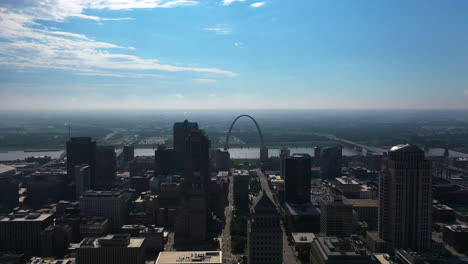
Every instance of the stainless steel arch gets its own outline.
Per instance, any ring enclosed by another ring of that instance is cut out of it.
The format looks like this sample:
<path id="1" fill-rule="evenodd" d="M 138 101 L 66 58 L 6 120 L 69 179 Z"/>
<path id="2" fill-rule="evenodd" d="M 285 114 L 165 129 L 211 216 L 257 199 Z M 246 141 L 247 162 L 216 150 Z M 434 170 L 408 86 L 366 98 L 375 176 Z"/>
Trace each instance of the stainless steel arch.
<path id="1" fill-rule="evenodd" d="M 228 150 L 229 146 L 229 140 L 231 133 L 231 131 L 236 121 L 242 117 L 247 117 L 253 121 L 256 126 L 257 129 L 260 137 L 261 142 L 261 146 L 263 147 L 265 146 L 262 132 L 258 124 L 254 118 L 249 115 L 241 115 L 237 117 L 236 117 L 232 123 L 231 123 L 226 139 L 225 143 L 224 150 Z"/>

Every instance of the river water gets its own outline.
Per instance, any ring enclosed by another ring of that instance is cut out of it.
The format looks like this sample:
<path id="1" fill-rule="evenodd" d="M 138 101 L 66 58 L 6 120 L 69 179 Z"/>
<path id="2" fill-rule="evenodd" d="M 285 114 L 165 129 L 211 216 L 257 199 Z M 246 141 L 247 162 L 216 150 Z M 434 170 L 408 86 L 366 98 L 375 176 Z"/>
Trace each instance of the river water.
<path id="1" fill-rule="evenodd" d="M 14 151 L 0 152 L 0 161 L 5 160 L 13 160 L 24 159 L 28 157 L 35 156 L 49 156 L 52 158 L 58 158 L 65 151 L 61 150 L 59 151 L 26 152 L 22 151 Z M 253 148 L 233 148 L 229 149 L 230 154 L 231 158 L 238 159 L 252 159 L 259 158 L 259 148 L 251 147 Z M 154 156 L 154 149 L 150 148 L 139 148 L 135 149 L 135 156 Z M 292 154 L 297 153 L 307 153 L 314 157 L 314 148 L 303 148 L 290 148 Z M 442 156 L 445 150 L 441 148 L 433 148 L 426 152 L 426 156 Z M 350 148 L 343 148 L 343 156 L 351 156 L 359 154 L 354 150 Z M 451 157 L 468 157 L 468 154 L 450 150 L 449 153 Z M 279 156 L 280 149 L 269 149 L 269 157 L 275 157 Z"/>

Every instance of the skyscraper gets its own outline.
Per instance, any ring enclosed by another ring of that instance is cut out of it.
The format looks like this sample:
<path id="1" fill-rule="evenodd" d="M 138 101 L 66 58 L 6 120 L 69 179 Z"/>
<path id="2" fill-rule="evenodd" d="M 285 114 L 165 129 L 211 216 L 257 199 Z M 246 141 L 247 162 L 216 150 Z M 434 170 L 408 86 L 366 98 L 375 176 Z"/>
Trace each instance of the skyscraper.
<path id="1" fill-rule="evenodd" d="M 96 187 L 101 188 L 105 188 L 111 185 L 114 180 L 116 176 L 116 157 L 115 148 L 112 146 L 98 146 L 96 149 L 95 175 Z"/>
<path id="2" fill-rule="evenodd" d="M 284 180 L 285 174 L 285 158 L 290 155 L 290 150 L 287 148 L 281 148 L 280 153 L 280 175 Z"/>
<path id="3" fill-rule="evenodd" d="M 263 193 L 253 199 L 253 201 L 250 205 L 250 217 L 248 223 L 248 263 L 255 264 L 279 264 L 283 263 L 283 234 L 280 225 L 280 219 L 275 205 L 263 190 Z"/>
<path id="4" fill-rule="evenodd" d="M 330 147 L 322 149 L 320 155 L 320 163 L 321 175 L 322 179 L 328 180 L 332 180 L 338 177 L 341 177 L 342 150 L 341 145 L 336 147 Z"/>
<path id="5" fill-rule="evenodd" d="M 268 148 L 265 146 L 261 146 L 260 151 L 260 161 L 263 162 L 268 160 L 269 156 L 268 152 Z"/>
<path id="6" fill-rule="evenodd" d="M 89 165 L 85 164 L 80 164 L 82 165 L 77 165 L 75 168 L 75 182 L 76 198 L 79 199 L 79 198 L 85 191 L 90 190 L 90 169 Z"/>
<path id="7" fill-rule="evenodd" d="M 198 123 L 194 122 L 189 122 L 187 119 L 183 122 L 178 122 L 174 124 L 173 129 L 173 146 L 175 154 L 176 168 L 179 172 L 182 172 L 184 168 L 184 162 L 183 162 L 185 155 L 186 143 L 186 139 L 191 131 L 198 130 Z"/>
<path id="8" fill-rule="evenodd" d="M 431 165 L 430 161 L 424 159 L 424 151 L 415 145 L 405 144 L 401 144 L 391 148 L 387 156 L 384 156 L 382 162 L 382 173 L 380 178 L 379 193 L 379 205 L 378 228 L 380 238 L 384 240 L 390 249 L 403 248 L 401 249 L 423 250 L 429 250 L 431 246 L 432 212 L 432 186 Z"/>
<path id="9" fill-rule="evenodd" d="M 312 159 L 309 154 L 295 154 L 285 158 L 284 178 L 285 184 L 285 202 L 292 203 L 299 203 L 310 202 L 311 178 L 311 167 Z"/>
<path id="10" fill-rule="evenodd" d="M 95 169 L 95 162 L 96 146 L 96 142 L 89 137 L 75 137 L 66 142 L 67 164 L 67 173 L 69 179 L 75 179 L 75 166 L 83 164 L 88 164 L 90 167 L 90 177 L 91 181 L 90 182 L 91 188 L 94 188 L 95 180 L 95 175 L 94 177 Z"/>
<path id="11" fill-rule="evenodd" d="M 210 165 L 209 152 L 210 154 L 210 141 L 203 131 L 198 129 L 190 132 L 186 139 L 184 153 L 184 170 L 183 197 L 175 225 L 175 235 L 176 243 L 185 242 L 204 241 L 206 237 L 207 225 L 207 193 L 210 173 L 209 169 Z"/>
<path id="12" fill-rule="evenodd" d="M 174 173 L 175 171 L 175 164 L 176 162 L 174 149 L 169 149 L 164 146 L 165 145 L 159 145 L 155 152 L 155 167 L 156 175 L 169 175 Z"/>
<path id="13" fill-rule="evenodd" d="M 125 145 L 123 148 L 122 156 L 123 154 L 123 159 L 125 162 L 129 162 L 135 159 L 134 150 L 134 146 Z"/>

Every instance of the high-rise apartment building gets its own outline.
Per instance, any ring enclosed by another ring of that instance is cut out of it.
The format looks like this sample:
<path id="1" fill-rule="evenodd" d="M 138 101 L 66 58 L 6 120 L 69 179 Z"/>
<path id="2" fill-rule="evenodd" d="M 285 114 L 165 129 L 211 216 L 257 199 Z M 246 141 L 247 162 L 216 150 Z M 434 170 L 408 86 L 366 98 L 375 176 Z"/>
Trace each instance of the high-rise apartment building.
<path id="1" fill-rule="evenodd" d="M 341 177 L 342 157 L 342 146 L 336 147 L 330 147 L 322 149 L 320 155 L 320 160 L 321 178 L 327 180 L 333 180 L 338 177 Z"/>
<path id="2" fill-rule="evenodd" d="M 104 217 L 108 219 L 111 231 L 118 231 L 121 226 L 125 224 L 129 212 L 129 208 L 131 201 L 131 194 L 126 192 L 120 191 L 87 191 L 81 196 L 80 201 L 80 205 L 81 215 L 89 217 L 98 216 Z"/>
<path id="3" fill-rule="evenodd" d="M 284 180 L 285 182 L 285 202 L 291 203 L 295 203 L 302 204 L 300 203 L 310 202 L 311 178 L 311 167 L 312 159 L 309 154 L 295 154 L 285 158 Z"/>
<path id="4" fill-rule="evenodd" d="M 250 216 L 248 222 L 248 263 L 255 264 L 279 264 L 283 263 L 283 234 L 280 225 L 280 218 L 275 205 L 265 192 L 264 192 L 253 199 L 253 201 L 250 205 Z"/>
<path id="5" fill-rule="evenodd" d="M 378 228 L 380 238 L 386 242 L 389 249 L 396 249 L 428 250 L 431 248 L 432 212 L 432 187 L 431 162 L 425 159 L 424 151 L 415 145 L 407 144 L 401 144 L 391 148 L 387 155 L 383 157 L 379 188 L 379 205 Z"/>
<path id="6" fill-rule="evenodd" d="M 67 172 L 68 178 L 74 180 L 75 178 L 75 166 L 83 164 L 88 164 L 90 167 L 90 182 L 91 188 L 94 188 L 95 180 L 94 172 L 95 168 L 96 142 L 89 137 L 75 137 L 66 142 L 67 167 Z"/>

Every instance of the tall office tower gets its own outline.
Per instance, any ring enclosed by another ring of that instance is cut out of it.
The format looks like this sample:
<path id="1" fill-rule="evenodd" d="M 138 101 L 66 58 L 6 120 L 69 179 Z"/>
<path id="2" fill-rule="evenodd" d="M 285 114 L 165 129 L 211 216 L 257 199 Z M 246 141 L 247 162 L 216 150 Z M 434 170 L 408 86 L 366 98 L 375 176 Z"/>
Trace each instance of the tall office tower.
<path id="1" fill-rule="evenodd" d="M 174 149 L 167 149 L 164 145 L 160 145 L 155 152 L 155 171 L 156 175 L 169 175 L 174 173 L 175 171 L 175 164 L 176 162 Z"/>
<path id="2" fill-rule="evenodd" d="M 320 201 L 321 209 L 320 216 L 320 231 L 321 235 L 326 236 L 332 236 L 343 237 L 350 236 L 352 232 L 352 224 L 353 208 L 352 204 L 347 201 L 343 196 L 325 195 Z"/>
<path id="3" fill-rule="evenodd" d="M 183 122 L 178 122 L 174 124 L 173 129 L 173 145 L 175 157 L 175 164 L 177 171 L 182 172 L 184 169 L 184 160 L 186 148 L 186 139 L 191 132 L 198 129 L 198 123 L 194 122 L 189 122 L 187 119 Z"/>
<path id="4" fill-rule="evenodd" d="M 311 178 L 311 167 L 312 159 L 309 154 L 294 154 L 285 158 L 285 173 L 284 177 L 285 185 L 285 202 L 290 203 L 294 203 L 299 204 L 307 202 L 310 202 Z"/>
<path id="5" fill-rule="evenodd" d="M 218 148 L 215 153 L 215 166 L 217 171 L 229 171 L 231 167 L 230 153 L 227 151 L 219 150 Z"/>
<path id="6" fill-rule="evenodd" d="M 67 163 L 67 173 L 69 179 L 74 180 L 75 178 L 75 166 L 83 164 L 88 164 L 90 167 L 90 177 L 91 181 L 90 182 L 91 188 L 94 188 L 95 178 L 94 174 L 95 166 L 96 142 L 89 137 L 76 137 L 71 139 L 66 143 Z"/>
<path id="7" fill-rule="evenodd" d="M 134 152 L 134 146 L 125 145 L 123 149 L 122 156 L 123 154 L 123 159 L 126 163 L 127 162 L 134 160 L 135 157 Z"/>
<path id="8" fill-rule="evenodd" d="M 320 146 L 315 146 L 314 149 L 314 154 L 313 163 L 314 167 L 319 167 L 320 165 L 321 151 L 322 147 Z"/>
<path id="9" fill-rule="evenodd" d="M 79 198 L 85 191 L 90 190 L 91 186 L 90 185 L 90 166 L 86 164 L 83 164 L 75 166 L 75 182 L 76 198 L 79 199 Z"/>
<path id="10" fill-rule="evenodd" d="M 175 230 L 175 235 L 176 243 L 189 241 L 192 242 L 205 240 L 207 228 L 207 194 L 210 172 L 209 173 L 210 162 L 209 158 L 210 148 L 210 141 L 204 132 L 200 130 L 196 130 L 191 132 L 186 139 L 184 166 L 183 198 L 176 221 Z"/>
<path id="11" fill-rule="evenodd" d="M 284 180 L 285 176 L 285 161 L 286 157 L 290 155 L 290 150 L 287 148 L 281 148 L 280 153 L 280 175 Z"/>
<path id="12" fill-rule="evenodd" d="M 56 225 L 51 225 L 44 229 L 41 233 L 41 255 L 44 257 L 62 257 L 66 255 L 68 250 L 69 243 L 71 243 L 73 234 L 72 228 L 68 225 L 64 224 L 54 224 Z"/>
<path id="13" fill-rule="evenodd" d="M 253 201 L 250 205 L 250 215 L 247 228 L 248 228 L 248 263 L 253 264 L 279 264 L 283 263 L 283 234 L 280 225 L 280 218 L 275 205 L 263 190 L 263 193 L 253 199 Z"/>
<path id="14" fill-rule="evenodd" d="M 20 252 L 29 255 L 33 254 L 36 255 L 40 255 L 41 251 L 41 243 L 40 234 L 43 229 L 52 224 L 53 220 L 53 214 L 49 213 L 36 213 L 26 210 L 21 210 L 12 213 L 5 217 L 0 219 L 0 252 Z"/>
<path id="15" fill-rule="evenodd" d="M 268 148 L 266 146 L 262 146 L 260 149 L 260 161 L 263 162 L 268 160 L 269 156 L 268 152 Z"/>
<path id="16" fill-rule="evenodd" d="M 341 145 L 337 147 L 330 147 L 322 149 L 320 156 L 320 163 L 321 175 L 322 179 L 329 180 L 333 180 L 338 177 L 341 177 L 342 150 Z"/>
<path id="17" fill-rule="evenodd" d="M 89 237 L 84 239 L 77 245 L 75 250 L 76 260 L 76 264 L 130 264 L 128 263 L 137 264 L 145 264 L 145 238 L 139 237 L 132 238 L 129 234 L 115 234 L 113 235 L 108 235 L 104 237 L 94 238 Z"/>
<path id="18" fill-rule="evenodd" d="M 129 212 L 129 208 L 131 201 L 131 194 L 126 192 L 120 191 L 87 191 L 81 196 L 80 201 L 80 205 L 81 215 L 89 217 L 99 216 L 104 217 L 108 219 L 111 231 L 118 231 L 121 226 L 125 224 Z"/>
<path id="19" fill-rule="evenodd" d="M 114 180 L 116 176 L 116 169 L 117 165 L 115 149 L 113 146 L 98 146 L 96 149 L 95 177 L 96 183 L 96 188 L 106 188 L 110 186 Z"/>
<path id="20" fill-rule="evenodd" d="M 11 212 L 14 208 L 18 206 L 19 200 L 19 182 L 15 180 L 8 177 L 0 177 L 0 213 L 7 213 Z"/>
<path id="21" fill-rule="evenodd" d="M 401 144 L 391 148 L 387 155 L 382 158 L 382 175 L 380 176 L 379 195 L 379 206 L 378 229 L 380 238 L 387 242 L 387 246 L 391 249 L 396 249 L 429 250 L 431 246 L 432 212 L 432 187 L 431 162 L 425 159 L 423 150 L 414 145 L 406 144 Z"/>

